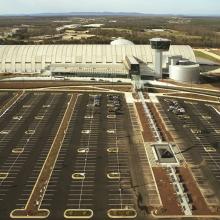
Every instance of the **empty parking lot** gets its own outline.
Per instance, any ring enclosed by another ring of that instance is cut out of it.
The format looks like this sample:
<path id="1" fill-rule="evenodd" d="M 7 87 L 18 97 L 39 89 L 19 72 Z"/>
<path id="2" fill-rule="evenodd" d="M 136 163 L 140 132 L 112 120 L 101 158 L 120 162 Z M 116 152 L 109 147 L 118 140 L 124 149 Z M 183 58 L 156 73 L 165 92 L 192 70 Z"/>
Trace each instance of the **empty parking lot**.
<path id="1" fill-rule="evenodd" d="M 57 159 L 54 167 L 48 167 L 48 172 L 52 169 L 51 176 L 45 184 L 38 198 L 33 204 L 40 214 L 44 215 L 43 209 L 48 211 L 47 219 L 81 218 L 82 217 L 96 219 L 108 219 L 117 217 L 141 219 L 146 219 L 146 209 L 140 206 L 141 193 L 145 193 L 143 185 L 140 192 L 136 189 L 142 182 L 141 176 L 137 180 L 133 177 L 139 165 L 133 166 L 139 158 L 136 158 L 136 143 L 140 145 L 141 139 L 134 141 L 134 135 L 128 109 L 123 95 L 109 94 L 95 94 L 83 93 L 77 94 L 77 100 L 71 114 L 68 126 L 64 133 L 64 137 L 61 143 Z M 0 219 L 34 217 L 35 213 L 28 205 L 36 187 L 36 182 L 40 180 L 43 165 L 48 158 L 48 154 L 58 133 L 61 124 L 73 93 L 33 92 L 26 92 L 10 107 L 0 119 L 0 204 Z M 26 213 L 18 212 L 25 209 Z"/>

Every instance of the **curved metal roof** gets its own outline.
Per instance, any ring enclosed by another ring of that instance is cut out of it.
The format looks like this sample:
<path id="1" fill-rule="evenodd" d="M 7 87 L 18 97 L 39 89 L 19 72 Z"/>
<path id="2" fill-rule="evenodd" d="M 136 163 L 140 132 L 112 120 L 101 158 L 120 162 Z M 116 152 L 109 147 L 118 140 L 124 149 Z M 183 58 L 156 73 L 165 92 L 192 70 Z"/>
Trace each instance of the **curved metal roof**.
<path id="1" fill-rule="evenodd" d="M 101 64 L 122 63 L 126 56 L 133 56 L 137 58 L 140 62 L 148 63 L 152 63 L 154 58 L 154 52 L 149 45 L 0 45 L 0 72 L 39 72 L 46 67 L 52 64 L 74 64 L 78 63 L 86 64 L 93 63 L 91 64 L 103 63 Z M 164 53 L 165 57 L 171 56 L 182 55 L 182 57 L 190 60 L 191 61 L 196 62 L 195 56 L 193 51 L 190 46 L 178 46 L 172 45 L 169 51 Z"/>
<path id="2" fill-rule="evenodd" d="M 110 44 L 113 45 L 134 45 L 134 43 L 133 42 L 123 38 L 117 38 L 117 39 L 112 41 Z"/>

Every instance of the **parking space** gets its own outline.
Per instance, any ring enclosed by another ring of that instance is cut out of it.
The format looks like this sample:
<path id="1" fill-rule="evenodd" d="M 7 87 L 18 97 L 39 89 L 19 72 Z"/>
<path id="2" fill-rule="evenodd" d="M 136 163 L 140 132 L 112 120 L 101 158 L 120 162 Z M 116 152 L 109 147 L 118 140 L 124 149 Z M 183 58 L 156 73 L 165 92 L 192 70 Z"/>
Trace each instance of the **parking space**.
<path id="1" fill-rule="evenodd" d="M 123 122 L 124 114 L 119 114 L 114 118 L 109 118 L 107 122 L 107 142 L 106 151 L 108 151 L 108 165 L 107 170 L 108 186 L 108 201 L 109 209 L 123 209 L 130 208 L 135 209 L 133 190 L 132 191 L 131 179 L 129 171 L 128 158 L 128 144 L 126 138 L 127 133 L 124 127 Z M 114 100 L 113 97 L 109 96 L 107 105 L 114 105 L 113 102 L 122 102 L 116 100 L 122 100 L 116 97 Z"/>
<path id="2" fill-rule="evenodd" d="M 93 201 L 95 184 L 96 157 L 99 126 L 99 119 L 97 114 L 95 114 L 95 106 L 98 103 L 95 103 L 95 96 L 89 95 L 88 98 L 88 103 L 86 107 L 85 114 L 87 118 L 84 117 L 84 121 L 82 126 L 80 142 L 76 147 L 75 150 L 76 151 L 74 167 L 73 168 L 71 178 L 72 178 L 69 190 L 68 191 L 73 193 L 67 199 L 66 207 L 70 209 L 92 209 L 93 205 Z M 80 151 L 80 149 L 84 149 L 84 151 Z M 75 190 L 71 191 L 70 190 Z"/>
<path id="3" fill-rule="evenodd" d="M 212 106 L 199 102 L 190 102 L 182 100 L 160 98 L 161 107 L 165 110 L 161 113 L 167 115 L 168 126 L 171 126 L 175 129 L 171 131 L 179 144 L 179 148 L 191 170 L 205 198 L 209 205 L 219 205 L 220 191 L 219 192 L 220 180 L 219 172 L 220 164 L 220 149 L 219 151 L 220 135 L 218 132 L 220 128 L 220 116 Z"/>
<path id="4" fill-rule="evenodd" d="M 16 93 L 10 92 L 0 92 L 0 111 L 1 109 L 12 97 L 16 95 Z"/>
<path id="5" fill-rule="evenodd" d="M 2 123 L 1 125 L 0 146 L 0 151 L 5 153 L 1 154 L 0 163 L 1 164 L 6 160 L 11 153 L 13 148 L 19 145 L 19 141 L 21 137 L 21 135 L 24 135 L 27 130 L 28 130 L 29 122 L 31 122 L 36 111 L 35 105 L 40 105 L 41 100 L 42 96 L 33 96 L 32 98 L 28 95 L 23 99 L 27 99 L 27 96 L 29 96 L 27 101 L 25 103 L 33 106 L 29 108 L 23 108 L 24 105 L 22 103 L 20 111 L 15 110 L 17 109 L 12 109 L 2 118 L 1 119 Z M 17 118 L 15 117 L 19 117 L 19 119 Z"/>

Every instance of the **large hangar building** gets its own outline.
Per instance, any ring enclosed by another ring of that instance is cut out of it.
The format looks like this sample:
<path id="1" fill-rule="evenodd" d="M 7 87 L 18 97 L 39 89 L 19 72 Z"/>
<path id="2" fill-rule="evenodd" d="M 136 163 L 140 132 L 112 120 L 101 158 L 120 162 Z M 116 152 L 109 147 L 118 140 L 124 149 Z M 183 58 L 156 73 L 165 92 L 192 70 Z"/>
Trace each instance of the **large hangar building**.
<path id="1" fill-rule="evenodd" d="M 48 73 L 55 76 L 90 77 L 117 78 L 131 78 L 131 74 L 140 74 L 142 78 L 155 75 L 154 66 L 155 54 L 150 45 L 135 45 L 131 42 L 123 39 L 117 39 L 110 44 L 112 45 L 0 45 L 0 73 Z M 190 46 L 180 45 L 171 45 L 169 51 L 163 52 L 163 68 L 167 68 L 167 64 L 169 60 L 169 57 L 179 56 L 192 62 L 197 62 L 192 48 Z"/>

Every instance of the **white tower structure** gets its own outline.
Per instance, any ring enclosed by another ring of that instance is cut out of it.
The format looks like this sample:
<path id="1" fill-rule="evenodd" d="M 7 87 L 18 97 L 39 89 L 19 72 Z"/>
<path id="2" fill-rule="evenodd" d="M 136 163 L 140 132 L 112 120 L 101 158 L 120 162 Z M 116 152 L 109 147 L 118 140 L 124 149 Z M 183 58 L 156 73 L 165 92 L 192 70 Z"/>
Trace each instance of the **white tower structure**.
<path id="1" fill-rule="evenodd" d="M 163 56 L 163 52 L 165 51 L 169 51 L 170 46 L 171 42 L 169 39 L 157 38 L 153 38 L 151 39 L 150 40 L 151 47 L 154 51 L 155 49 L 154 65 L 154 69 L 156 73 L 156 78 L 162 78 L 162 72 Z"/>

